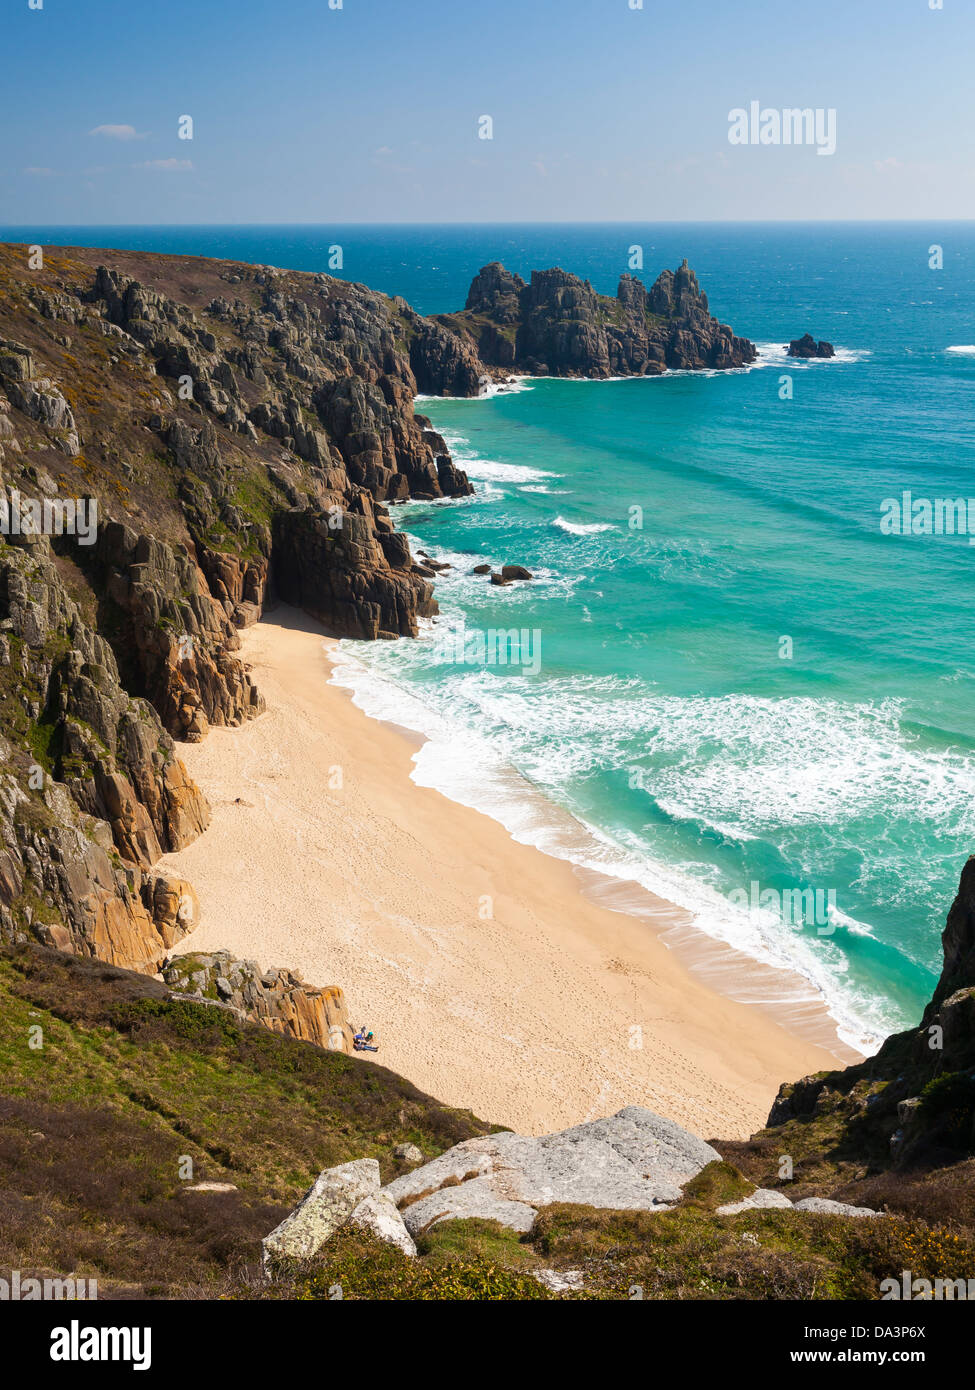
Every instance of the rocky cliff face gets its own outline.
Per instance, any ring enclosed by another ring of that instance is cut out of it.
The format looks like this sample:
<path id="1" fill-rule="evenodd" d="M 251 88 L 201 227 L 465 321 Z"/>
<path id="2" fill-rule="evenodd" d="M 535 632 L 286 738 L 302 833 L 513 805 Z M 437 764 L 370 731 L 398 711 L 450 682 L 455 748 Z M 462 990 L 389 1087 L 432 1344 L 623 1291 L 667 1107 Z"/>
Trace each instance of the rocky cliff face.
<path id="1" fill-rule="evenodd" d="M 597 294 L 589 282 L 558 268 L 533 272 L 528 284 L 496 262 L 484 267 L 473 280 L 464 311 L 434 319 L 444 328 L 468 338 L 489 371 L 501 369 L 530 374 L 603 378 L 611 376 L 658 374 L 669 369 L 726 369 L 746 365 L 757 358 L 754 345 L 714 319 L 694 273 L 685 261 L 675 272 L 664 270 L 649 290 L 634 276 L 622 275 L 615 299 Z M 458 389 L 443 394 L 471 395 L 474 391 Z M 432 381 L 424 389 L 436 389 Z"/>
<path id="2" fill-rule="evenodd" d="M 256 962 L 235 959 L 226 950 L 210 955 L 196 954 L 176 957 L 163 970 L 163 979 L 176 996 L 214 1003 L 231 1011 L 240 1019 L 258 1023 L 284 1035 L 311 1042 L 327 1050 L 351 1053 L 353 1049 L 353 1030 L 348 1019 L 343 991 L 333 986 L 320 988 L 309 984 L 288 970 L 274 968 L 262 972 Z"/>
<path id="3" fill-rule="evenodd" d="M 191 889 L 152 872 L 162 854 L 190 843 L 208 825 L 209 808 L 175 753 L 174 743 L 151 703 L 124 690 L 112 647 L 84 618 L 81 607 L 68 593 L 73 577 L 68 560 L 58 561 L 44 536 L 0 546 L 0 712 L 4 770 L 0 809 L 4 846 L 0 859 L 0 930 L 7 938 L 27 931 L 46 944 L 111 961 L 132 969 L 155 970 L 166 951 L 195 923 L 198 909 Z"/>
<path id="4" fill-rule="evenodd" d="M 226 262 L 80 249 L 47 249 L 43 270 L 29 269 L 26 246 L 0 246 L 0 728 L 4 770 L 0 780 L 0 932 L 152 974 L 200 916 L 192 886 L 157 873 L 154 863 L 206 830 L 210 810 L 177 756 L 175 740 L 198 741 L 212 726 L 236 725 L 262 712 L 264 701 L 239 657 L 239 633 L 277 596 L 304 608 L 338 633 L 370 638 L 416 634 L 418 618 L 437 611 L 429 576 L 394 529 L 387 503 L 407 498 L 464 495 L 471 487 L 428 422 L 412 411 L 417 385 L 411 360 L 455 390 L 475 391 L 480 365 L 468 341 L 420 318 L 404 303 L 331 278 Z M 294 984 L 265 1012 L 295 1035 L 327 1040 L 330 1004 Z"/>
<path id="5" fill-rule="evenodd" d="M 816 1181 L 826 1174 L 845 1198 L 857 1191 L 868 1206 L 888 1199 L 902 1205 L 911 1201 L 911 1193 L 933 1182 L 939 1173 L 954 1172 L 958 1192 L 971 1192 L 975 1151 L 975 860 L 968 859 L 943 935 L 944 967 L 933 996 L 918 1026 L 889 1037 L 876 1055 L 855 1066 L 834 1072 L 817 1074 L 782 1086 L 769 1116 L 768 1129 L 753 1138 L 750 1145 L 721 1147 L 738 1161 L 788 1153 L 797 1156 L 797 1180 L 803 1180 L 802 1167 Z"/>

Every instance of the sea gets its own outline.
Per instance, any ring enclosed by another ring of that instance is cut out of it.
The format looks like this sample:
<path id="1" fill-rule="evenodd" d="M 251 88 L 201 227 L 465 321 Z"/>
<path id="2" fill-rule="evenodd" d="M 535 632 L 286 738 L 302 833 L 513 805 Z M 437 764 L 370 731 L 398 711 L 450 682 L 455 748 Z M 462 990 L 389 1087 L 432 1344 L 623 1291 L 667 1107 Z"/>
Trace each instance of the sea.
<path id="1" fill-rule="evenodd" d="M 975 831 L 975 502 L 939 527 L 938 499 L 975 499 L 975 223 L 823 223 L 1 228 L 0 239 L 225 257 L 336 275 L 406 299 L 423 314 L 462 308 L 473 275 L 494 259 L 522 275 L 557 264 L 613 295 L 622 272 L 651 280 L 688 257 L 717 317 L 759 345 L 752 368 L 603 381 L 524 379 L 473 400 L 418 399 L 475 485 L 474 497 L 395 506 L 396 524 L 445 568 L 435 586 L 441 612 L 413 642 L 343 643 L 336 678 L 366 711 L 424 734 L 413 778 L 496 818 L 518 839 L 680 906 L 699 931 L 766 963 L 797 972 L 828 1007 L 842 1039 L 870 1051 L 888 1031 L 915 1022 L 941 969 L 940 933 Z M 784 345 L 808 331 L 837 347 L 830 361 L 789 360 Z M 534 579 L 499 588 L 471 570 L 480 563 L 525 565 Z"/>

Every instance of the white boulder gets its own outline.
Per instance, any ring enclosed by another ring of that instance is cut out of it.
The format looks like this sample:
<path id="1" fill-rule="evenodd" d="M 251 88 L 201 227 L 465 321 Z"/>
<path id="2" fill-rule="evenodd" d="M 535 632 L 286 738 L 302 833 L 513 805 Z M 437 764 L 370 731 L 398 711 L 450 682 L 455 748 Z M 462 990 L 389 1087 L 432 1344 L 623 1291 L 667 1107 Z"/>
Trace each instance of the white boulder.
<path id="1" fill-rule="evenodd" d="M 323 1171 L 295 1209 L 262 1241 L 262 1263 L 266 1269 L 271 1258 L 280 1256 L 305 1259 L 314 1255 L 325 1241 L 346 1222 L 358 1205 L 368 1196 L 380 1191 L 380 1174 L 378 1162 L 373 1159 L 361 1159 Z"/>
<path id="2" fill-rule="evenodd" d="M 396 1246 L 411 1258 L 417 1254 L 416 1246 L 394 1202 L 382 1191 L 371 1193 L 355 1207 L 349 1219 L 350 1224 L 370 1232 L 381 1240 Z"/>

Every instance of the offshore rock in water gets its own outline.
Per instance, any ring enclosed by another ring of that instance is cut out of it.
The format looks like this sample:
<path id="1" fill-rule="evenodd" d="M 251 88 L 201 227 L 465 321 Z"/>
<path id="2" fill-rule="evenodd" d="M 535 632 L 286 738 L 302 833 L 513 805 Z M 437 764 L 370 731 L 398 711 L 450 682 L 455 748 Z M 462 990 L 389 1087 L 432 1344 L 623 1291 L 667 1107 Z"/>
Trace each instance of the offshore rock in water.
<path id="1" fill-rule="evenodd" d="M 492 372 L 509 369 L 530 374 L 604 379 L 613 376 L 657 375 L 667 370 L 721 370 L 743 366 L 757 360 L 754 345 L 711 316 L 707 298 L 686 260 L 674 271 L 664 270 L 649 289 L 628 273 L 621 277 L 615 298 L 598 294 L 590 282 L 557 267 L 533 272 L 528 284 L 496 262 L 484 267 L 474 279 L 463 311 L 435 317 L 435 323 L 473 344 L 483 368 L 476 395 Z"/>
<path id="2" fill-rule="evenodd" d="M 835 350 L 832 344 L 822 340 L 817 341 L 807 332 L 802 338 L 791 341 L 788 347 L 788 355 L 793 358 L 818 359 L 828 359 L 835 357 Z"/>

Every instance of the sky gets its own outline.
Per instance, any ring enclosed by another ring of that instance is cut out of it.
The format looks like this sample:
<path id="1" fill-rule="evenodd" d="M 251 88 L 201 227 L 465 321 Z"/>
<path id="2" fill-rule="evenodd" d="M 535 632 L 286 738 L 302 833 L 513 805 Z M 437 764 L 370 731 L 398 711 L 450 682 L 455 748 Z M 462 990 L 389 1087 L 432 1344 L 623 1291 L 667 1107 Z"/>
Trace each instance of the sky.
<path id="1" fill-rule="evenodd" d="M 246 223 L 947 219 L 975 217 L 975 0 L 890 0 L 470 0 L 6 0 L 0 20 L 4 76 L 0 99 L 0 225 Z M 731 144 L 729 113 L 799 107 L 835 113 L 836 153 L 821 155 L 814 144 Z M 192 117 L 192 139 L 179 138 L 180 117 Z"/>

